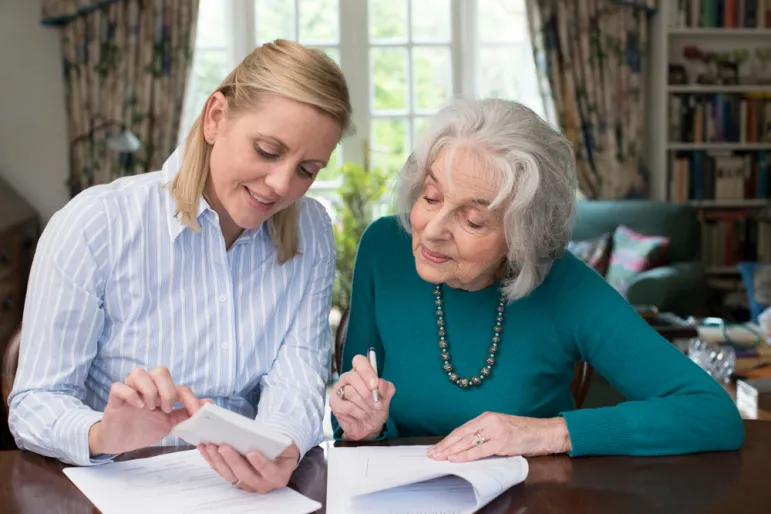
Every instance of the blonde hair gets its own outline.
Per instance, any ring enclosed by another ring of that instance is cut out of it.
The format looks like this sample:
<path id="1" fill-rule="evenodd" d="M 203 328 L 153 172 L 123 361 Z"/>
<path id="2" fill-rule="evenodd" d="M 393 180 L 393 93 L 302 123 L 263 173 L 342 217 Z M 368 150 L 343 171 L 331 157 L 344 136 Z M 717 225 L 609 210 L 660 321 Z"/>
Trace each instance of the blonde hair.
<path id="1" fill-rule="evenodd" d="M 336 63 L 320 50 L 311 49 L 287 40 L 276 40 L 255 49 L 232 71 L 210 95 L 187 136 L 180 169 L 168 188 L 176 203 L 176 211 L 187 226 L 196 231 L 200 230 L 196 218 L 198 206 L 210 173 L 209 162 L 212 147 L 204 138 L 203 121 L 211 96 L 218 92 L 222 93 L 227 101 L 227 113 L 236 113 L 254 109 L 265 94 L 272 94 L 309 105 L 330 116 L 340 125 L 343 134 L 350 129 L 352 111 L 347 84 L 343 75 Z M 278 262 L 284 264 L 299 253 L 298 219 L 300 207 L 295 203 L 270 217 L 268 221 L 269 236 L 277 249 Z"/>

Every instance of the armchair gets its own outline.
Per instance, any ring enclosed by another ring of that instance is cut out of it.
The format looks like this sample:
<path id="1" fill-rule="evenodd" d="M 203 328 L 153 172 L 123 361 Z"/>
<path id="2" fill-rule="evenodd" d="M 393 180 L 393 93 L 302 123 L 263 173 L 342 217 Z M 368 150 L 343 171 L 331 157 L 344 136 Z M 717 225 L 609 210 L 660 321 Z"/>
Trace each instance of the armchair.
<path id="1" fill-rule="evenodd" d="M 626 293 L 627 300 L 634 305 L 656 305 L 659 310 L 673 313 L 683 316 L 696 315 L 704 312 L 706 295 L 706 283 L 701 261 L 701 229 L 696 210 L 687 204 L 678 204 L 652 200 L 620 200 L 604 201 L 582 200 L 578 202 L 577 217 L 571 236 L 571 240 L 586 240 L 612 232 L 620 225 L 624 225 L 641 234 L 663 236 L 670 239 L 669 264 L 651 269 L 637 275 L 628 283 Z"/>

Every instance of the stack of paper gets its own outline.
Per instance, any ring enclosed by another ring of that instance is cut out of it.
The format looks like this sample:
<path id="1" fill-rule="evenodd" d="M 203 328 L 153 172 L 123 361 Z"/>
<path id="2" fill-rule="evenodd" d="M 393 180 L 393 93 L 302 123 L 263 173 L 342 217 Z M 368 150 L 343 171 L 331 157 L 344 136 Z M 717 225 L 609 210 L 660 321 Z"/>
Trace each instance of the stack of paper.
<path id="1" fill-rule="evenodd" d="M 524 481 L 528 472 L 528 463 L 523 457 L 499 457 L 464 463 L 455 463 L 430 459 L 426 455 L 427 446 L 331 448 L 328 460 L 327 512 L 337 514 L 393 514 L 403 512 L 426 514 L 464 514 L 476 512 L 509 488 Z"/>
<path id="2" fill-rule="evenodd" d="M 231 485 L 216 473 L 206 462 L 196 449 L 142 459 L 107 464 L 93 467 L 65 468 L 64 473 L 103 514 L 147 514 L 158 513 L 199 514 L 215 512 L 219 514 L 239 514 L 265 512 L 280 512 L 284 514 L 308 514 L 321 508 L 320 504 L 286 487 L 264 495 L 244 491 Z"/>

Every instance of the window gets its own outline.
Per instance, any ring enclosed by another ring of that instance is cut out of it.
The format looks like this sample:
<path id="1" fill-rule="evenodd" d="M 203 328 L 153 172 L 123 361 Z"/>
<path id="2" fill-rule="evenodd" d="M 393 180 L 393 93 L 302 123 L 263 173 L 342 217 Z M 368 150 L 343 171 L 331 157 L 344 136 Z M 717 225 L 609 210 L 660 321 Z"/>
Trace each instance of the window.
<path id="1" fill-rule="evenodd" d="M 332 204 L 340 180 L 335 172 L 344 160 L 381 167 L 396 175 L 430 117 L 453 95 L 502 97 L 520 101 L 545 117 L 549 113 L 540 94 L 533 59 L 524 0 L 200 0 L 197 40 L 180 135 L 184 137 L 209 94 L 238 62 L 257 45 L 278 38 L 290 39 L 323 50 L 340 65 L 348 80 L 354 112 L 355 135 L 345 139 L 312 187 L 310 194 L 323 201 L 334 217 Z"/>

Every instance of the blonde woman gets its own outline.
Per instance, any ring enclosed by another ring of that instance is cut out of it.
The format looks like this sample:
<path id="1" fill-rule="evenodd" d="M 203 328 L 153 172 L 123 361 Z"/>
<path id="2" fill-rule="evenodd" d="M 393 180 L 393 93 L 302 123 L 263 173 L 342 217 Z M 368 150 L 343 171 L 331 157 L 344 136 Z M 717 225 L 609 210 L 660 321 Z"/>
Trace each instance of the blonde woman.
<path id="1" fill-rule="evenodd" d="M 202 401 L 210 401 L 257 420 L 289 436 L 295 443 L 273 462 L 254 451 L 244 458 L 228 447 L 198 447 L 209 463 L 225 479 L 246 490 L 264 492 L 286 484 L 299 459 L 322 439 L 322 417 L 331 343 L 327 324 L 336 255 L 330 220 L 319 202 L 303 197 L 350 125 L 351 108 L 346 82 L 337 65 L 324 54 L 287 41 L 277 41 L 253 50 L 210 96 L 181 149 L 171 156 L 160 171 L 86 189 L 52 218 L 42 236 L 32 270 L 24 315 L 19 368 L 10 400 L 10 425 L 18 446 L 80 466 L 108 462 L 118 454 L 154 444 L 172 445 L 171 428 L 196 410 Z"/>

